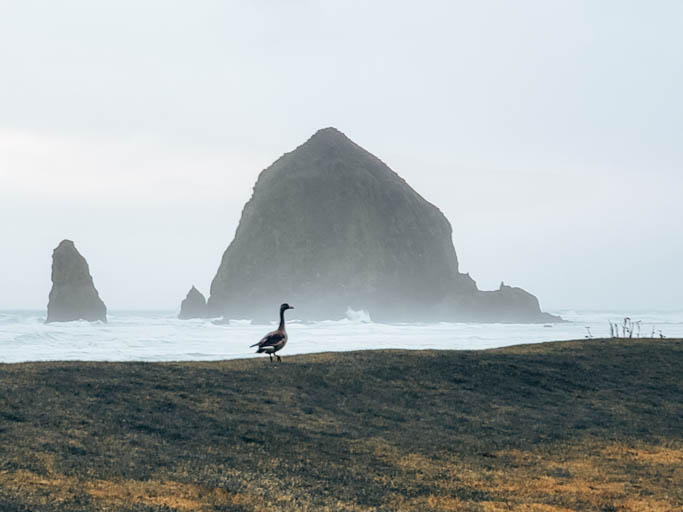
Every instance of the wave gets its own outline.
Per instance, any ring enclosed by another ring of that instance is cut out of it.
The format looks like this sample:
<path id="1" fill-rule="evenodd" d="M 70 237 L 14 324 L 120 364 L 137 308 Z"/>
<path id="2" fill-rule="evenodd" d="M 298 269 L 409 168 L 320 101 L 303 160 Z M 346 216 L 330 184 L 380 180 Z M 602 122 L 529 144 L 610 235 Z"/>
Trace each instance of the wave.
<path id="1" fill-rule="evenodd" d="M 267 325 L 257 325 L 248 320 L 232 320 L 217 325 L 211 319 L 177 320 L 174 311 L 111 311 L 108 323 L 81 321 L 45 324 L 45 311 L 0 311 L 0 362 L 13 362 L 47 360 L 162 361 L 227 359 L 257 356 L 248 348 L 272 328 Z M 649 311 L 640 313 L 617 311 L 567 311 L 559 312 L 574 323 L 553 325 L 551 330 L 540 324 L 415 323 L 387 324 L 373 322 L 368 312 L 350 310 L 345 319 L 318 322 L 288 321 L 289 341 L 282 355 L 313 352 L 395 348 L 404 349 L 484 349 L 524 343 L 585 338 L 589 330 L 594 337 L 609 336 L 608 320 L 620 324 L 627 315 L 634 321 L 642 320 L 642 335 L 650 336 L 653 324 L 657 336 L 660 331 L 667 337 L 683 337 L 683 311 Z"/>
<path id="2" fill-rule="evenodd" d="M 350 307 L 348 307 L 346 313 L 346 319 L 352 322 L 361 323 L 372 323 L 369 312 L 362 310 L 354 310 Z"/>
<path id="3" fill-rule="evenodd" d="M 569 321 L 578 322 L 589 323 L 609 322 L 621 324 L 625 318 L 629 318 L 633 321 L 640 321 L 644 324 L 662 324 L 679 325 L 683 324 L 683 310 L 635 310 L 631 311 L 623 310 L 561 310 L 554 313 Z"/>

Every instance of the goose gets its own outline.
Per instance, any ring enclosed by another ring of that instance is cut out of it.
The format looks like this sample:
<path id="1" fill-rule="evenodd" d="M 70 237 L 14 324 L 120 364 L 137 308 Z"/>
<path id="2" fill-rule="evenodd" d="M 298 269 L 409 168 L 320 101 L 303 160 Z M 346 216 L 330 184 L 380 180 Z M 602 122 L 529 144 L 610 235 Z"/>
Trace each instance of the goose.
<path id="1" fill-rule="evenodd" d="M 257 353 L 261 353 L 266 352 L 269 356 L 272 363 L 273 360 L 273 354 L 282 349 L 286 344 L 288 337 L 285 328 L 284 312 L 289 309 L 296 309 L 285 302 L 280 307 L 280 323 L 278 329 L 267 334 L 257 343 L 250 346 L 251 347 L 258 346 Z M 275 354 L 278 362 L 282 360 L 279 355 Z"/>

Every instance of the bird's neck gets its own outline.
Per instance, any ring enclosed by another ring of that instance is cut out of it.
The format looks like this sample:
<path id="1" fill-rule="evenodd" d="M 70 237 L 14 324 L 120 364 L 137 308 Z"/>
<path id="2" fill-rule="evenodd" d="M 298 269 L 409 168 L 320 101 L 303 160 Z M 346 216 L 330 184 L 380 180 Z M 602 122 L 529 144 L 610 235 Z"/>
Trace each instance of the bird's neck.
<path id="1" fill-rule="evenodd" d="M 280 311 L 280 319 L 279 330 L 285 330 L 285 326 L 284 311 L 285 311 L 284 309 Z"/>

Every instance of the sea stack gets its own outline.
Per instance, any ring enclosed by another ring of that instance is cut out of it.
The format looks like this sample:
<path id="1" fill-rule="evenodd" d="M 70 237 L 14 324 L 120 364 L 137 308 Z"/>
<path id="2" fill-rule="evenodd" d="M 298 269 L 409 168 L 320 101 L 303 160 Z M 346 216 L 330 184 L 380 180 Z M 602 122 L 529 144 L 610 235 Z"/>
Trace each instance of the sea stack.
<path id="1" fill-rule="evenodd" d="M 180 312 L 178 318 L 181 319 L 204 318 L 207 316 L 207 305 L 206 300 L 203 294 L 197 290 L 195 286 L 192 286 L 186 297 L 182 302 Z"/>
<path id="2" fill-rule="evenodd" d="M 211 287 L 208 309 L 211 315 L 264 320 L 269 318 L 274 303 L 286 301 L 296 304 L 299 317 L 312 320 L 343 318 L 348 308 L 368 311 L 372 319 L 378 321 L 433 321 L 546 322 L 560 319 L 542 312 L 534 296 L 518 288 L 481 292 L 468 274 L 460 273 L 450 223 L 438 208 L 424 199 L 387 165 L 334 128 L 326 128 L 317 132 L 304 144 L 284 155 L 260 174 L 250 199 L 244 208 L 234 239 L 225 252 Z"/>
<path id="3" fill-rule="evenodd" d="M 52 288 L 49 295 L 47 322 L 58 322 L 78 320 L 97 321 L 106 321 L 106 307 L 95 288 L 88 264 L 84 257 L 80 254 L 71 240 L 63 240 L 53 252 L 52 273 Z"/>

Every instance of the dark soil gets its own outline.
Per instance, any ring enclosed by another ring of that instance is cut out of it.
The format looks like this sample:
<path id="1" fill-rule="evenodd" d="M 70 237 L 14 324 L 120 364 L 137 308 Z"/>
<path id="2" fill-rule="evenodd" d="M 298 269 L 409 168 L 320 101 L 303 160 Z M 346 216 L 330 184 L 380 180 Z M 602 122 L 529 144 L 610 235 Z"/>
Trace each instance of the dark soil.
<path id="1" fill-rule="evenodd" d="M 683 341 L 646 339 L 560 342 L 487 351 L 369 351 L 284 357 L 282 363 L 271 364 L 267 358 L 209 363 L 117 363 L 59 362 L 0 365 L 0 511 L 185 510 L 679 510 L 683 505 Z"/>

